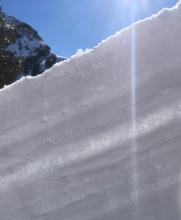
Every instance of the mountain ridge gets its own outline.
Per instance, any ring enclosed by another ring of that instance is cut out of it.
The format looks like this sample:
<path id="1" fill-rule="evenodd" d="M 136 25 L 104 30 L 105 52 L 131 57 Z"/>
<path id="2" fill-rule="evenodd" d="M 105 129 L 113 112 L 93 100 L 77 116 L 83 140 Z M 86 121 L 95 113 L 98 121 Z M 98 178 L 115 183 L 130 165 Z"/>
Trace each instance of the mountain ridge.
<path id="1" fill-rule="evenodd" d="M 42 73 L 47 69 L 51 67 L 56 63 L 64 60 L 64 58 L 59 57 L 52 52 L 50 48 L 43 40 L 36 30 L 32 28 L 29 24 L 27 24 L 12 16 L 9 16 L 4 13 L 0 7 L 0 37 L 1 35 L 0 42 L 0 89 L 4 86 L 12 83 L 23 76 L 29 75 L 34 76 L 38 75 Z"/>

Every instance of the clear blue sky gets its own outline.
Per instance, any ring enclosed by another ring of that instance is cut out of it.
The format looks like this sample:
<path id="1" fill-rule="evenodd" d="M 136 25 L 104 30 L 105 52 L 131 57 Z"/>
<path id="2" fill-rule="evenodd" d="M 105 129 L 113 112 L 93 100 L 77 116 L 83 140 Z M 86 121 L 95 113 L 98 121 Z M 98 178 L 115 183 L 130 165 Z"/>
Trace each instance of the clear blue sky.
<path id="1" fill-rule="evenodd" d="M 174 5 L 178 0 L 0 0 L 0 5 L 7 14 L 12 15 L 18 18 L 34 27 L 49 45 L 55 53 L 68 57 L 75 53 L 77 49 L 82 48 L 82 49 L 91 48 L 110 35 L 123 28 L 131 23 L 131 2 L 136 1 L 137 9 L 136 19 L 141 19 L 157 12 L 164 7 L 169 7 Z"/>

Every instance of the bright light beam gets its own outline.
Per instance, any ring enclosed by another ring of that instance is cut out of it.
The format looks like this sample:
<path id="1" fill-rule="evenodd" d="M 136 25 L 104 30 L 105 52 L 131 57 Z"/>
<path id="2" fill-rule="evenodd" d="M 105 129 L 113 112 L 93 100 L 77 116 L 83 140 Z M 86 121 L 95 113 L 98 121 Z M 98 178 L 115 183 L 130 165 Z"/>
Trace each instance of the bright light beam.
<path id="1" fill-rule="evenodd" d="M 136 85 L 136 39 L 136 34 L 135 25 L 132 25 L 136 22 L 135 21 L 136 1 L 133 0 L 131 3 L 131 24 L 132 22 L 131 31 L 131 116 L 132 136 L 132 140 L 131 144 L 132 152 L 132 174 L 131 174 L 133 178 L 132 187 L 132 193 L 135 194 L 135 193 L 139 194 L 139 177 L 138 171 L 139 173 L 138 167 L 137 154 L 137 150 L 136 131 Z M 135 207 L 134 212 L 134 219 L 139 219 L 139 207 Z"/>

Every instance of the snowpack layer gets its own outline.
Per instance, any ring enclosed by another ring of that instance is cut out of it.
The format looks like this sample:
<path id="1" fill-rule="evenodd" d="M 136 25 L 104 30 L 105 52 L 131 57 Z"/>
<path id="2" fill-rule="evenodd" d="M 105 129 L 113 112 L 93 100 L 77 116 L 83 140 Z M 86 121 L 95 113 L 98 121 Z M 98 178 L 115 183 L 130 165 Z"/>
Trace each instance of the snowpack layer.
<path id="1" fill-rule="evenodd" d="M 181 220 L 181 98 L 181 4 L 171 10 L 164 10 L 160 14 L 126 29 L 107 40 L 90 52 L 56 65 L 42 76 L 31 79 L 27 78 L 12 86 L 4 89 L 0 92 L 0 220 L 96 220 Z M 136 69 L 136 106 L 133 106 L 132 58 L 133 42 L 132 34 L 135 29 Z"/>

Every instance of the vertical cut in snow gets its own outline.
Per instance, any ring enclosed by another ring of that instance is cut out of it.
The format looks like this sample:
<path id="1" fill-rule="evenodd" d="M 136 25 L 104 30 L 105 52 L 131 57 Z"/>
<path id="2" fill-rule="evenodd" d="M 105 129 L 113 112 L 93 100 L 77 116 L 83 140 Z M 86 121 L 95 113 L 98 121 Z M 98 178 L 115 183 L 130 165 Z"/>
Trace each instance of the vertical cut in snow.
<path id="1" fill-rule="evenodd" d="M 168 219 L 181 220 L 180 208 L 181 176 L 180 160 L 181 156 L 181 137 L 180 133 L 181 125 L 181 104 L 180 100 L 181 64 L 181 1 L 173 9 L 165 9 L 157 15 L 133 25 L 116 34 L 103 42 L 90 52 L 80 53 L 69 60 L 55 66 L 49 70 L 43 76 L 32 79 L 27 78 L 0 92 L 0 212 L 1 220 L 13 219 L 24 220 L 60 220 L 81 220 L 107 220 L 111 219 L 138 220 L 164 220 Z M 133 48 L 137 60 L 133 62 Z M 133 39 L 133 29 L 135 34 Z"/>

